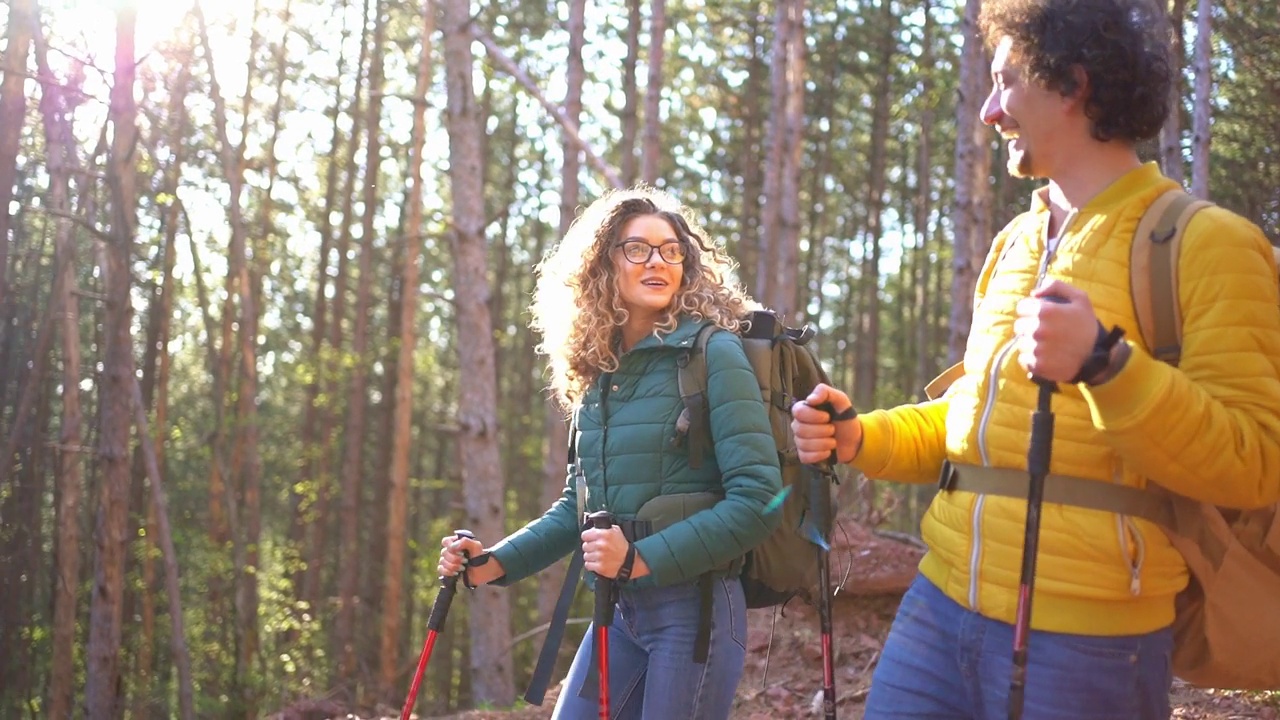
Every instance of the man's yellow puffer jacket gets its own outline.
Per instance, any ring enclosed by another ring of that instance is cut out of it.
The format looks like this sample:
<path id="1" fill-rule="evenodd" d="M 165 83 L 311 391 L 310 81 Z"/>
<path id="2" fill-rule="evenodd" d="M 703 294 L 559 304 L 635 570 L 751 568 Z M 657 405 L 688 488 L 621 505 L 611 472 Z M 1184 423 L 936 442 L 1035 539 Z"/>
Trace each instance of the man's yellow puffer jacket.
<path id="1" fill-rule="evenodd" d="M 1158 196 L 1175 185 L 1150 164 L 1126 174 L 1069 218 L 1055 252 L 1046 251 L 1048 210 L 1044 188 L 1036 194 L 1031 208 L 998 234 L 978 282 L 972 328 L 964 358 L 964 375 L 937 401 L 862 415 L 865 441 L 855 464 L 871 477 L 918 482 L 935 481 L 944 457 L 963 464 L 1025 469 L 1036 390 L 1012 352 L 1015 306 L 1048 276 L 1086 291 L 1103 325 L 1121 325 L 1134 349 L 1122 372 L 1100 387 L 1063 385 L 1051 403 L 1056 417 L 1051 473 L 1140 485 L 1150 479 L 1184 495 L 1226 506 L 1264 506 L 1280 499 L 1280 312 L 1275 263 L 1264 235 L 1247 220 L 1214 206 L 1196 214 L 1184 235 L 1178 273 L 1184 342 L 1180 369 L 1156 361 L 1142 348 L 1130 292 L 1129 259 L 1134 232 L 1144 210 Z M 1175 596 L 1187 583 L 1187 567 L 1158 527 L 1142 519 L 1046 503 L 1043 510 L 1032 625 L 1035 629 L 1093 635 L 1148 633 L 1172 623 Z M 928 551 L 920 571 L 961 605 L 1008 623 L 1014 619 L 1026 514 L 1025 500 L 945 490 L 934 500 L 921 525 Z"/>

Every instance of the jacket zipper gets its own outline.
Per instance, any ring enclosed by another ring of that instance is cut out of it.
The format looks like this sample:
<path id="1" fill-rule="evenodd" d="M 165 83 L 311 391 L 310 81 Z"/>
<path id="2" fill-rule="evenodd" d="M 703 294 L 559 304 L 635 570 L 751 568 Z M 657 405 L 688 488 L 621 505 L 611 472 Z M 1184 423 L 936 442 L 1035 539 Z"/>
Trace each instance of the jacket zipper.
<path id="1" fill-rule="evenodd" d="M 986 435 L 991 416 L 993 412 L 998 384 L 998 375 L 1005 358 L 1014 346 L 1012 339 L 1001 348 L 989 370 L 988 387 L 985 406 L 979 423 L 978 434 L 978 445 L 982 467 L 990 467 L 990 460 L 987 444 Z M 978 606 L 978 581 L 980 565 L 980 551 L 982 543 L 981 518 L 987 496 L 979 494 L 975 504 L 971 520 L 972 544 L 969 566 L 970 572 L 970 582 L 968 595 L 969 609 L 976 611 Z"/>
<path id="2" fill-rule="evenodd" d="M 1121 514 L 1116 514 L 1119 545 L 1123 560 L 1130 573 L 1130 584 L 1129 591 L 1132 596 L 1138 596 L 1141 592 L 1141 582 L 1140 575 L 1145 556 L 1145 541 L 1138 527 L 1131 517 Z M 1129 542 L 1131 538 L 1134 547 L 1133 551 L 1129 551 Z"/>
<path id="3" fill-rule="evenodd" d="M 979 424 L 978 435 L 978 446 L 982 465 L 989 468 L 990 460 L 986 435 L 990 419 L 994 409 L 998 387 L 999 372 L 1007 355 L 1013 348 L 1014 340 L 1010 340 L 1001 348 L 989 370 L 987 399 Z M 969 566 L 970 578 L 968 597 L 969 609 L 978 611 L 978 595 L 982 539 L 981 524 L 982 513 L 985 505 L 985 496 L 979 495 L 974 507 L 971 520 L 972 542 Z M 1078 213 L 1077 209 L 1072 209 L 1065 218 L 1052 249 L 1049 244 L 1048 223 L 1044 226 L 1041 239 L 1043 248 L 1034 287 L 1042 285 L 1047 274 L 1047 269 Z"/>
<path id="4" fill-rule="evenodd" d="M 609 419 L 608 400 L 611 388 L 612 372 L 605 372 L 600 376 L 601 392 L 601 430 L 602 434 L 601 445 L 601 470 L 602 496 L 599 510 L 607 510 L 608 499 L 607 488 L 607 444 Z"/>

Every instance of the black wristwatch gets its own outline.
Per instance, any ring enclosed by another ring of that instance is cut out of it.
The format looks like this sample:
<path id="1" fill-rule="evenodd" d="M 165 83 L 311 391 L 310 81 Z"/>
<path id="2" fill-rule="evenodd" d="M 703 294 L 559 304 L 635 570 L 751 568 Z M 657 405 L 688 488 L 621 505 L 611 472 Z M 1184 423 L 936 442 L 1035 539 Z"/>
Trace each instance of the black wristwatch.
<path id="1" fill-rule="evenodd" d="M 1113 326 L 1108 332 L 1099 321 L 1096 340 L 1091 352 L 1082 365 L 1076 376 L 1072 378 L 1071 383 L 1087 382 L 1102 373 L 1110 364 L 1112 351 L 1122 338 L 1124 334 L 1124 330 L 1118 326 Z"/>

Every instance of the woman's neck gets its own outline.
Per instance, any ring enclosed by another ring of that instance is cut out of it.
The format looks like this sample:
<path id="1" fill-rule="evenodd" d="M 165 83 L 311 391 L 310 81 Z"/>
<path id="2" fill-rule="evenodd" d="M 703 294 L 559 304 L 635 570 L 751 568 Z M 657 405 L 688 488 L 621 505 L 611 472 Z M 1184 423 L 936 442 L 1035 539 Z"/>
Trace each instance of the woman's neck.
<path id="1" fill-rule="evenodd" d="M 646 336 L 653 333 L 657 321 L 656 317 L 639 318 L 634 312 L 621 329 L 621 351 L 624 353 L 629 351 Z"/>

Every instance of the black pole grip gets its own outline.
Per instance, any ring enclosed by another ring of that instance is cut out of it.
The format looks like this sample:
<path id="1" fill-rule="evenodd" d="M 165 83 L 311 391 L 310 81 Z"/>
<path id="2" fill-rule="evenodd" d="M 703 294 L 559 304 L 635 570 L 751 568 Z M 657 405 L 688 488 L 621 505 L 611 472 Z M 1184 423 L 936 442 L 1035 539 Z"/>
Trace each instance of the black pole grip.
<path id="1" fill-rule="evenodd" d="M 595 582 L 595 598 L 593 620 L 597 628 L 606 628 L 612 623 L 614 606 L 613 599 L 613 579 L 601 576 L 597 572 Z M 587 526 L 597 529 L 609 529 L 613 527 L 615 518 L 608 510 L 602 510 L 587 515 L 586 520 Z"/>
<path id="2" fill-rule="evenodd" d="M 451 603 L 456 592 L 459 579 L 466 570 L 465 562 L 463 570 L 459 573 L 452 576 L 439 578 L 440 588 L 432 607 L 428 622 L 428 630 L 439 632 L 442 628 L 447 618 Z M 457 529 L 454 534 L 460 538 L 475 539 L 475 535 L 466 529 Z M 469 559 L 469 554 L 463 551 L 464 558 Z"/>
<path id="3" fill-rule="evenodd" d="M 834 424 L 837 413 L 833 405 L 829 400 L 821 403 L 811 406 L 814 409 L 822 411 L 827 413 L 829 417 L 829 421 Z M 832 450 L 828 458 L 822 463 L 833 466 L 838 464 L 838 454 L 837 450 Z"/>

